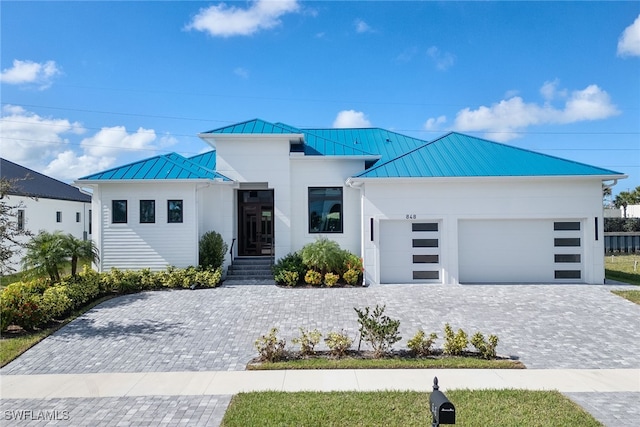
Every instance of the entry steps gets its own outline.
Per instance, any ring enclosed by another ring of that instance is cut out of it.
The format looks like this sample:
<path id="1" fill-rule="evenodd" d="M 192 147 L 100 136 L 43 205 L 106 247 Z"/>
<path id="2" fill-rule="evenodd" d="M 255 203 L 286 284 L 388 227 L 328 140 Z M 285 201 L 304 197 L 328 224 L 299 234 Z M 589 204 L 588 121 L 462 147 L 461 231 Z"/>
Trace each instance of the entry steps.
<path id="1" fill-rule="evenodd" d="M 235 257 L 232 264 L 227 268 L 227 275 L 224 284 L 275 284 L 272 268 L 274 261 L 273 257 L 256 256 L 250 257 Z"/>

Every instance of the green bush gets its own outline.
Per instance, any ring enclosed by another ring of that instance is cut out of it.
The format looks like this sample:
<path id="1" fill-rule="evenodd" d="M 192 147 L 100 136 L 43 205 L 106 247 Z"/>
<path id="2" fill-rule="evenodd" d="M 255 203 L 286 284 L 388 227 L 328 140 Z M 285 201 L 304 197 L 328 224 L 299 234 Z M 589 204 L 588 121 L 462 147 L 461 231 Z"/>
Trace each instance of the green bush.
<path id="1" fill-rule="evenodd" d="M 333 287 L 337 282 L 340 277 L 340 276 L 331 272 L 329 272 L 324 275 L 324 281 L 325 285 L 329 287 Z"/>
<path id="2" fill-rule="evenodd" d="M 303 263 L 302 256 L 297 252 L 293 252 L 288 254 L 284 257 L 279 259 L 272 268 L 272 272 L 273 272 L 277 282 L 278 282 L 277 276 L 283 271 L 297 272 L 299 277 L 303 277 L 306 271 L 306 268 Z"/>
<path id="3" fill-rule="evenodd" d="M 306 356 L 313 355 L 315 352 L 315 347 L 320 341 L 323 335 L 316 329 L 310 331 L 303 328 L 299 328 L 300 336 L 292 339 L 292 343 L 301 346 L 301 350 L 300 351 L 301 355 Z"/>
<path id="4" fill-rule="evenodd" d="M 314 285 L 320 285 L 322 282 L 322 274 L 319 272 L 311 269 L 306 272 L 305 277 L 304 279 L 307 284 Z"/>
<path id="5" fill-rule="evenodd" d="M 328 272 L 340 272 L 344 267 L 345 253 L 340 247 L 337 242 L 330 240 L 325 237 L 319 237 L 315 242 L 307 244 L 301 250 L 301 254 L 303 263 L 308 269 L 312 269 L 324 274 Z"/>
<path id="6" fill-rule="evenodd" d="M 350 348 L 353 342 L 351 338 L 343 332 L 329 332 L 324 340 L 332 356 L 339 358 L 345 356 L 347 352 Z"/>
<path id="7" fill-rule="evenodd" d="M 259 354 L 259 359 L 262 361 L 275 362 L 283 359 L 286 353 L 285 348 L 287 342 L 283 339 L 278 339 L 277 335 L 278 329 L 276 328 L 272 328 L 267 335 L 263 335 L 254 342 L 254 345 Z"/>
<path id="8" fill-rule="evenodd" d="M 299 281 L 299 273 L 296 271 L 281 270 L 274 278 L 277 283 L 286 285 L 292 287 L 297 285 Z"/>
<path id="9" fill-rule="evenodd" d="M 67 295 L 70 300 L 72 305 L 72 309 L 78 308 L 99 297 L 100 293 L 100 283 L 94 280 L 85 280 L 85 276 L 81 275 L 74 277 L 67 277 L 58 285 L 65 286 Z"/>
<path id="10" fill-rule="evenodd" d="M 421 328 L 408 342 L 408 346 L 412 353 L 417 357 L 422 357 L 429 356 L 432 352 L 432 348 L 437 338 L 437 333 L 431 333 L 428 338 L 425 333 Z"/>
<path id="11" fill-rule="evenodd" d="M 199 265 L 204 268 L 213 270 L 222 267 L 226 253 L 228 249 L 228 245 L 224 241 L 221 235 L 214 231 L 209 231 L 202 236 L 199 242 Z"/>
<path id="12" fill-rule="evenodd" d="M 471 339 L 471 343 L 484 359 L 492 359 L 496 357 L 496 348 L 499 340 L 497 336 L 493 335 L 489 335 L 488 342 L 481 332 L 476 332 Z"/>
<path id="13" fill-rule="evenodd" d="M 72 301 L 69 295 L 67 286 L 61 285 L 55 285 L 45 290 L 42 296 L 42 300 L 41 301 L 43 310 L 45 311 L 50 319 L 57 319 L 68 313 L 74 306 Z"/>
<path id="14" fill-rule="evenodd" d="M 343 278 L 345 282 L 349 285 L 356 285 L 360 277 L 360 272 L 357 270 L 353 269 L 349 269 L 343 274 Z"/>
<path id="15" fill-rule="evenodd" d="M 461 329 L 458 329 L 458 332 L 454 334 L 453 330 L 450 325 L 446 323 L 444 328 L 445 334 L 445 341 L 444 345 L 443 350 L 445 354 L 454 355 L 460 355 L 464 351 L 465 351 L 469 343 L 467 334 Z"/>
<path id="16" fill-rule="evenodd" d="M 394 320 L 383 314 L 386 306 L 376 306 L 371 313 L 369 307 L 365 307 L 365 309 L 361 310 L 354 308 L 358 316 L 358 322 L 360 325 L 359 331 L 362 339 L 373 347 L 375 357 L 382 357 L 394 344 L 402 339 L 399 333 L 400 320 Z"/>
<path id="17" fill-rule="evenodd" d="M 604 232 L 636 232 L 640 231 L 640 218 L 604 218 Z"/>
<path id="18" fill-rule="evenodd" d="M 3 330 L 10 325 L 14 324 L 28 330 L 32 330 L 44 323 L 50 320 L 46 312 L 42 303 L 42 294 L 46 288 L 42 288 L 43 281 L 36 280 L 29 282 L 17 282 L 9 285 L 4 289 L 0 295 L 0 323 Z"/>

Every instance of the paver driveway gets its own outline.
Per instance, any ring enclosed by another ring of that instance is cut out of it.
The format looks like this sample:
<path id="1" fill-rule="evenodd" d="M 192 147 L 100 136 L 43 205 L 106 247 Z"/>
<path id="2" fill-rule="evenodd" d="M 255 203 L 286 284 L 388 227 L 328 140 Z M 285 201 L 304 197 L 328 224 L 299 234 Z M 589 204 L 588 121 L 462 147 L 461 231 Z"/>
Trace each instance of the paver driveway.
<path id="1" fill-rule="evenodd" d="M 1 371 L 2 375 L 122 372 L 243 370 L 247 362 L 257 354 L 252 346 L 255 339 L 272 327 L 278 327 L 281 335 L 289 340 L 298 333 L 298 327 L 317 328 L 324 332 L 343 329 L 355 337 L 357 329 L 357 317 L 353 308 L 385 304 L 388 316 L 400 319 L 403 340 L 395 346 L 404 346 L 418 328 L 441 335 L 444 323 L 448 322 L 455 328 L 461 327 L 471 334 L 479 330 L 486 334 L 497 334 L 500 339 L 498 353 L 517 357 L 530 368 L 640 368 L 640 307 L 612 294 L 610 286 L 564 285 L 385 285 L 351 289 L 286 289 L 261 285 L 237 285 L 208 290 L 149 292 L 115 298 L 100 305 L 37 345 Z M 617 396 L 622 399 L 640 396 Z"/>

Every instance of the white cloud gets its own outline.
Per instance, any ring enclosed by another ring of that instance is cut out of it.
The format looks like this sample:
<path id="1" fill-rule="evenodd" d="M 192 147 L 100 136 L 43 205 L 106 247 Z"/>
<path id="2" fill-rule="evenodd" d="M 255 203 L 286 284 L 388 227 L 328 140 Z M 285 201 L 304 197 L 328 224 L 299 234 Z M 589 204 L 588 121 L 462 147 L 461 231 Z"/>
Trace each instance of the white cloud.
<path id="1" fill-rule="evenodd" d="M 364 21 L 361 19 L 356 19 L 354 23 L 355 27 L 357 33 L 361 33 L 372 32 L 372 28 Z"/>
<path id="2" fill-rule="evenodd" d="M 248 9 L 243 9 L 233 6 L 228 6 L 224 3 L 201 9 L 193 19 L 185 28 L 189 30 L 196 30 L 206 32 L 213 36 L 229 37 L 234 36 L 246 36 L 251 35 L 259 31 L 273 28 L 281 24 L 280 17 L 288 13 L 298 12 L 299 7 L 297 0 L 258 0 L 250 3 Z"/>
<path id="3" fill-rule="evenodd" d="M 81 124 L 67 119 L 42 117 L 19 106 L 7 105 L 2 110 L 0 137 L 3 158 L 63 181 L 71 181 L 83 176 L 149 155 L 149 151 L 162 150 L 177 143 L 176 138 L 169 134 L 158 137 L 154 130 L 141 128 L 134 132 L 127 132 L 124 126 L 104 127 L 93 135 L 78 141 L 87 131 Z"/>
<path id="4" fill-rule="evenodd" d="M 455 55 L 448 52 L 441 52 L 439 48 L 435 46 L 432 46 L 427 49 L 427 55 L 432 58 L 438 70 L 444 71 L 450 68 L 454 64 L 455 60 Z"/>
<path id="5" fill-rule="evenodd" d="M 48 61 L 43 63 L 39 63 L 31 61 L 22 61 L 17 59 L 13 61 L 13 68 L 3 69 L 0 75 L 0 81 L 7 84 L 24 85 L 36 85 L 41 91 L 51 86 L 54 77 L 62 73 L 54 61 Z"/>
<path id="6" fill-rule="evenodd" d="M 607 92 L 595 85 L 591 85 L 582 90 L 577 90 L 568 95 L 566 90 L 557 90 L 558 82 L 545 82 L 540 91 L 547 101 L 542 106 L 535 103 L 526 103 L 521 97 L 517 96 L 501 101 L 490 106 L 481 106 L 474 110 L 466 108 L 457 113 L 453 129 L 461 131 L 486 131 L 493 140 L 508 141 L 519 136 L 518 132 L 522 131 L 531 126 L 547 124 L 567 124 L 583 121 L 600 120 L 619 114 L 618 109 L 613 105 Z M 549 101 L 557 96 L 565 99 L 564 107 L 560 108 L 554 107 Z"/>
<path id="7" fill-rule="evenodd" d="M 371 127 L 371 123 L 363 112 L 359 112 L 354 110 L 343 110 L 338 113 L 333 125 L 334 128 L 362 128 Z"/>
<path id="8" fill-rule="evenodd" d="M 248 79 L 249 77 L 249 72 L 246 68 L 240 67 L 238 67 L 234 69 L 234 74 L 244 79 Z"/>
<path id="9" fill-rule="evenodd" d="M 441 127 L 440 126 L 447 122 L 446 116 L 442 115 L 436 118 L 430 118 L 425 122 L 424 127 L 425 130 L 437 130 Z"/>
<path id="10" fill-rule="evenodd" d="M 632 24 L 624 30 L 619 39 L 617 47 L 617 55 L 622 57 L 629 56 L 640 56 L 640 14 Z"/>

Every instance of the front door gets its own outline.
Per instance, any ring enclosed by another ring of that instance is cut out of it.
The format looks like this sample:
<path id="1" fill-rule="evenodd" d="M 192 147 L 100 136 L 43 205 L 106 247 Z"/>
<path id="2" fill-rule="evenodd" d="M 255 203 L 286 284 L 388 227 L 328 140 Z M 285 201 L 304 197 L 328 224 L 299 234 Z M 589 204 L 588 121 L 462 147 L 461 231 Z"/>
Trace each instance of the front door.
<path id="1" fill-rule="evenodd" d="M 273 215 L 274 207 L 272 190 L 238 190 L 238 255 L 243 256 L 273 256 L 273 240 L 274 234 Z"/>

